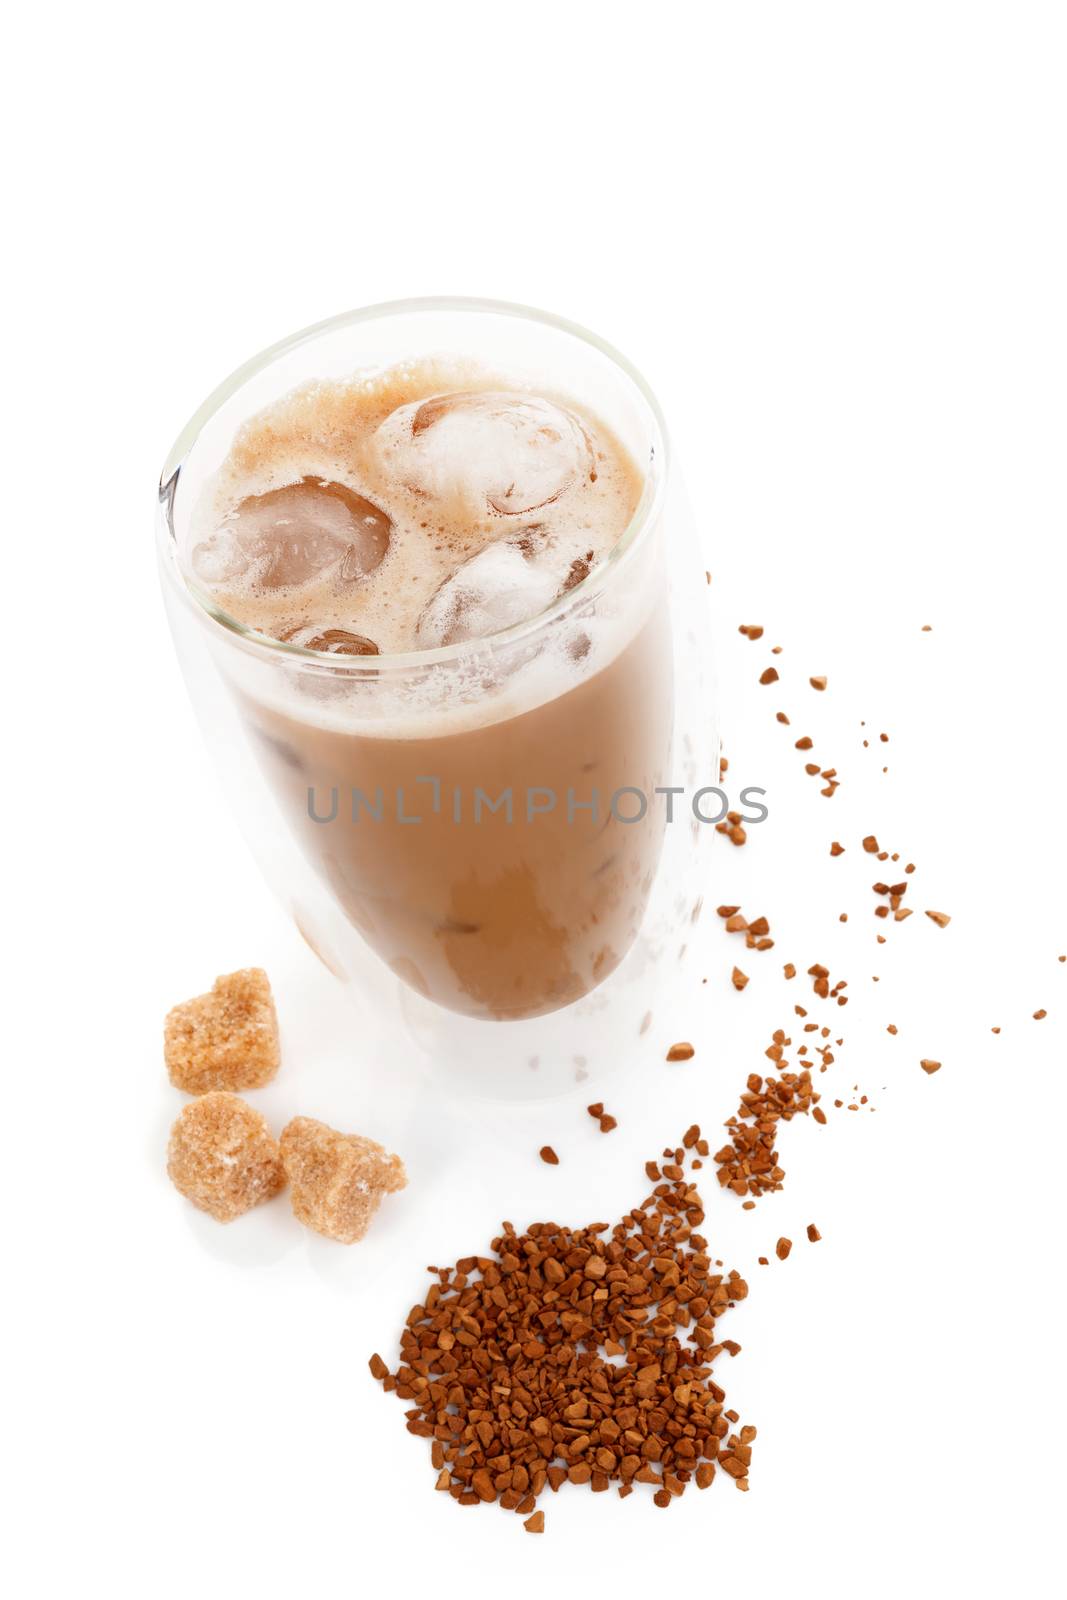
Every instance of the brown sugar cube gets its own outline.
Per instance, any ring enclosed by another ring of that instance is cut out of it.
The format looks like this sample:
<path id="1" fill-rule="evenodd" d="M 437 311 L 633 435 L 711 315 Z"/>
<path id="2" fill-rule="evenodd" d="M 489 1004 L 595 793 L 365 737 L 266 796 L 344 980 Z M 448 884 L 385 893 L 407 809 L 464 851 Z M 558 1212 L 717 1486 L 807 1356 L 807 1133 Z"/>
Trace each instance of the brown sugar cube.
<path id="1" fill-rule="evenodd" d="M 298 1220 L 324 1236 L 349 1245 L 363 1238 L 383 1196 L 406 1188 L 407 1178 L 401 1159 L 367 1137 L 342 1134 L 315 1119 L 297 1116 L 286 1127 L 281 1134 L 281 1158 L 290 1183 L 293 1213 Z"/>
<path id="2" fill-rule="evenodd" d="M 210 1092 L 186 1105 L 172 1127 L 168 1148 L 167 1170 L 173 1184 L 189 1201 L 221 1222 L 229 1222 L 283 1190 L 286 1182 L 279 1149 L 264 1117 L 236 1095 L 224 1092 Z"/>
<path id="3" fill-rule="evenodd" d="M 170 1081 L 178 1088 L 197 1095 L 216 1090 L 237 1090 L 264 1086 L 275 1076 L 280 1060 L 277 1020 L 269 981 L 263 969 L 250 968 L 217 978 L 211 992 L 173 1007 L 164 1023 L 164 1054 Z"/>

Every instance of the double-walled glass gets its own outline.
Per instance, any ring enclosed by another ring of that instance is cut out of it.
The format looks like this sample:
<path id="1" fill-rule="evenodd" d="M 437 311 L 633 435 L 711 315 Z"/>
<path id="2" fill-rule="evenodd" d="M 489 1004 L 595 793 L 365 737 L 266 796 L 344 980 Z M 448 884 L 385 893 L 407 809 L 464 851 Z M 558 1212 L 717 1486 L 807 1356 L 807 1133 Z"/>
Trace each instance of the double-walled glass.
<path id="1" fill-rule="evenodd" d="M 658 406 L 642 380 L 618 355 L 583 330 L 523 307 L 468 301 L 425 301 L 369 308 L 304 331 L 252 360 L 208 399 L 176 443 L 161 479 L 160 553 L 168 612 L 195 706 L 256 854 L 303 935 L 325 964 L 447 1071 L 493 1073 L 495 1092 L 529 1092 L 534 1080 L 501 1082 L 518 1068 L 541 1070 L 538 1091 L 592 1072 L 647 1027 L 657 989 L 684 966 L 686 929 L 701 909 L 695 861 L 712 801 L 692 809 L 693 792 L 718 782 L 718 745 L 708 673 L 703 566 L 688 516 L 668 489 L 668 457 Z M 645 485 L 632 520 L 608 558 L 540 615 L 490 637 L 402 655 L 337 656 L 266 638 L 222 611 L 191 575 L 187 552 L 196 509 L 243 423 L 295 388 L 435 356 L 462 358 L 506 375 L 509 387 L 570 396 L 614 431 L 642 471 Z"/>

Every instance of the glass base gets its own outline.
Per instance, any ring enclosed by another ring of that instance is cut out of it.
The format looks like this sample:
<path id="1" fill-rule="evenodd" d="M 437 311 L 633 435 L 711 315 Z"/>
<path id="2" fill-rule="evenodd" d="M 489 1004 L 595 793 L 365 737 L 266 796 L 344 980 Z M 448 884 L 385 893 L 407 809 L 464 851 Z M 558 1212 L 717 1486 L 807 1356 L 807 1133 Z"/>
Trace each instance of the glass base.
<path id="1" fill-rule="evenodd" d="M 528 1103 L 558 1098 L 580 1090 L 590 1102 L 604 1097 L 600 1091 L 639 1058 L 639 1044 L 651 1026 L 660 985 L 651 949 L 638 944 L 614 975 L 585 998 L 557 1012 L 523 1021 L 492 1021 L 463 1016 L 436 1005 L 406 985 L 399 984 L 399 1009 L 403 1027 L 416 1049 L 416 1068 L 436 1088 L 491 1102 Z"/>

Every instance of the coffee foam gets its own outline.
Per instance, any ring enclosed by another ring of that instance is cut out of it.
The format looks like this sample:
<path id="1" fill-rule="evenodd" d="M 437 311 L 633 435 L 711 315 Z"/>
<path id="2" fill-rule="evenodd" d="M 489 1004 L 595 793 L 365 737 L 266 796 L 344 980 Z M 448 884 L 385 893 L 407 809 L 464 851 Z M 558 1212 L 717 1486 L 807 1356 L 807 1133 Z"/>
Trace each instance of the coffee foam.
<path id="1" fill-rule="evenodd" d="M 474 556 L 496 543 L 520 538 L 531 523 L 551 542 L 553 568 L 566 573 L 574 560 L 594 566 L 610 552 L 629 523 L 642 491 L 641 474 L 611 431 L 569 399 L 537 395 L 466 365 L 429 361 L 345 383 L 308 384 L 245 423 L 201 503 L 186 545 L 186 557 L 208 535 L 232 526 L 240 501 L 312 478 L 338 483 L 367 498 L 390 518 L 393 526 L 387 554 L 375 570 L 355 584 L 339 580 L 336 569 L 295 588 L 270 589 L 258 583 L 256 569 L 208 586 L 217 605 L 247 626 L 277 639 L 297 627 L 344 628 L 373 640 L 382 654 L 409 652 L 441 642 L 420 637 L 419 620 L 443 582 Z M 396 448 L 396 413 L 443 394 L 482 396 L 498 389 L 514 393 L 519 404 L 548 402 L 576 421 L 588 443 L 592 472 L 581 472 L 552 503 L 508 513 L 462 491 L 462 462 L 456 479 L 427 493 L 405 473 L 405 452 Z"/>
<path id="2" fill-rule="evenodd" d="M 315 477 L 344 486 L 374 503 L 392 521 L 389 549 L 378 568 L 352 584 L 331 573 L 290 590 L 263 586 L 253 565 L 234 582 L 196 583 L 231 617 L 271 638 L 314 624 L 315 633 L 336 627 L 374 640 L 383 659 L 322 654 L 322 666 L 278 656 L 266 672 L 250 657 L 245 687 L 253 698 L 300 722 L 380 738 L 435 738 L 506 720 L 541 705 L 606 667 L 629 644 L 658 598 L 644 580 L 612 581 L 592 605 L 577 605 L 515 646 L 472 643 L 453 660 L 390 669 L 389 655 L 421 650 L 419 623 L 445 581 L 481 551 L 491 569 L 504 565 L 496 545 L 519 538 L 532 522 L 546 528 L 558 571 L 580 561 L 595 573 L 629 525 L 643 490 L 641 471 L 610 429 L 570 398 L 522 388 L 513 380 L 457 360 L 426 360 L 346 381 L 306 383 L 242 425 L 221 468 L 203 487 L 178 554 L 186 572 L 196 543 L 231 525 L 241 501 Z M 558 406 L 582 429 L 592 466 L 546 506 L 514 515 L 471 506 L 469 493 L 421 493 L 406 481 L 378 431 L 404 407 L 447 394 L 483 395 L 495 389 Z M 553 600 L 546 588 L 537 598 L 536 612 Z"/>

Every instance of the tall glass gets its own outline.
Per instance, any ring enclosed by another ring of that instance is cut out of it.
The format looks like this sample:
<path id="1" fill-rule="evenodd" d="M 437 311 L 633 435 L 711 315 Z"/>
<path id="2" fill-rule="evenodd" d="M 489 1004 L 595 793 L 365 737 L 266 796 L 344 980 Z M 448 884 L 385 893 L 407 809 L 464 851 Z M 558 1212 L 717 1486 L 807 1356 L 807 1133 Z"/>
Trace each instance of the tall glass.
<path id="1" fill-rule="evenodd" d="M 159 548 L 168 614 L 196 709 L 254 851 L 306 941 L 361 1000 L 444 1071 L 500 1095 L 546 1094 L 602 1070 L 648 1027 L 657 991 L 683 971 L 687 928 L 700 911 L 696 855 L 718 801 L 690 805 L 693 792 L 718 784 L 719 754 L 709 677 L 704 571 L 690 521 L 669 491 L 667 449 L 659 408 L 643 380 L 619 355 L 582 329 L 529 309 L 490 302 L 441 300 L 394 303 L 344 315 L 287 339 L 241 368 L 206 401 L 179 438 L 162 473 Z M 616 434 L 645 475 L 637 511 L 609 557 L 537 617 L 485 638 L 407 654 L 339 657 L 266 637 L 227 615 L 191 575 L 187 554 L 195 511 L 242 423 L 297 387 L 435 356 L 463 358 L 506 376 L 508 387 L 572 397 Z"/>

